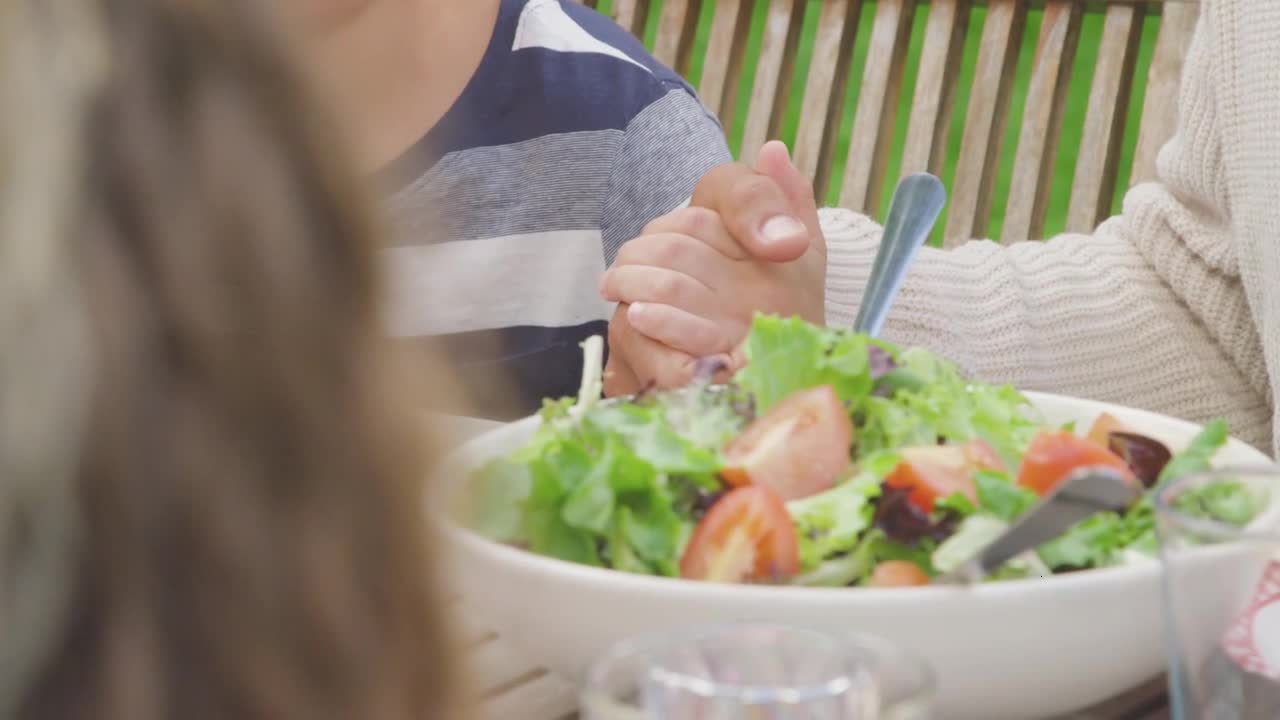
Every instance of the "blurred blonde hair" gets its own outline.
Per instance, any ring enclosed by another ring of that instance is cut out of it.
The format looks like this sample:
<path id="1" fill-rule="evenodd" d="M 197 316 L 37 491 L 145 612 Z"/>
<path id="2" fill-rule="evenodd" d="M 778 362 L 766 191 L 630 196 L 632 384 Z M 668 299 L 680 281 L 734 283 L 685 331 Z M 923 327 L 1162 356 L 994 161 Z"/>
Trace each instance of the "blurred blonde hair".
<path id="1" fill-rule="evenodd" d="M 0 716 L 44 720 L 89 716 L 111 720 L 179 718 L 414 720 L 456 718 L 448 638 L 439 615 L 421 510 L 421 448 L 409 412 L 413 394 L 381 337 L 375 225 L 262 9 L 252 0 L 10 0 L 0 3 Z"/>
<path id="2" fill-rule="evenodd" d="M 13 717 L 28 683 L 51 652 L 57 623 L 67 610 L 71 571 L 68 559 L 76 543 L 78 524 L 72 499 L 76 461 L 86 414 L 91 363 L 86 311 L 80 285 L 72 281 L 73 251 L 68 240 L 80 194 L 79 172 L 84 160 L 83 128 L 90 99 L 105 74 L 103 51 L 90 5 L 67 0 L 49 0 L 37 13 L 26 1 L 0 3 L 0 414 L 0 605 L 4 636 L 0 646 L 0 717 Z"/>

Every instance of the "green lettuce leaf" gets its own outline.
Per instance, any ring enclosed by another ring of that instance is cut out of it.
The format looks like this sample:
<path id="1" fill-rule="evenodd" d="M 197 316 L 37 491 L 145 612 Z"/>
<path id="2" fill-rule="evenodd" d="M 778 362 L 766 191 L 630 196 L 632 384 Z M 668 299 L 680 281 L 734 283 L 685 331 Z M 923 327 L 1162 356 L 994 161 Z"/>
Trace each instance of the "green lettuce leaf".
<path id="1" fill-rule="evenodd" d="M 761 413 L 766 412 L 790 395 L 798 391 L 824 385 L 832 386 L 841 400 L 852 404 L 871 393 L 873 385 L 869 354 L 870 340 L 865 336 L 813 326 L 797 318 L 784 319 L 766 315 L 756 315 L 745 348 L 749 363 L 734 379 L 735 384 L 751 395 Z"/>
<path id="2" fill-rule="evenodd" d="M 590 469 L 580 465 L 581 448 L 569 448 L 536 460 L 530 465 L 532 480 L 530 493 L 525 505 L 524 535 L 532 552 L 588 565 L 601 565 L 598 550 L 592 533 L 570 526 L 563 517 L 562 508 L 566 496 L 577 488 Z"/>
<path id="3" fill-rule="evenodd" d="M 718 446 L 740 428 L 744 420 L 732 412 L 710 413 L 701 433 L 690 433 L 699 443 L 674 428 L 671 422 L 671 397 L 662 393 L 643 403 L 602 403 L 574 409 L 572 401 L 548 402 L 542 410 L 542 423 L 529 443 L 505 459 L 490 463 L 473 474 L 469 518 L 471 526 L 495 540 L 526 545 L 533 552 L 587 565 L 601 565 L 627 571 L 666 575 L 677 575 L 679 557 L 691 531 L 692 500 L 708 490 L 721 488 L 717 475 L 722 463 Z M 721 399 L 698 400 L 699 404 L 714 409 Z"/>
<path id="4" fill-rule="evenodd" d="M 734 382 L 753 397 L 761 413 L 768 410 L 794 392 L 820 385 L 831 385 L 853 413 L 858 425 L 857 452 L 861 455 L 947 440 L 959 442 L 980 438 L 989 442 L 1009 467 L 1016 467 L 1026 447 L 1042 426 L 1024 397 L 1011 387 L 993 387 L 969 382 L 954 365 L 921 348 L 903 350 L 852 332 L 822 329 L 799 320 L 757 315 L 745 346 L 749 363 Z M 891 357 L 897 366 L 877 380 L 873 379 L 869 350 L 873 343 Z"/>
<path id="5" fill-rule="evenodd" d="M 1025 398 L 1011 387 L 987 386 L 973 383 L 964 377 L 954 365 L 923 349 L 911 348 L 897 354 L 903 370 L 919 381 L 913 386 L 900 388 L 889 397 L 870 396 L 861 401 L 855 409 L 859 419 L 858 452 L 870 452 L 933 444 L 941 440 L 958 443 L 980 438 L 989 443 L 1008 467 L 1017 467 L 1030 441 L 1042 428 Z"/>
<path id="6" fill-rule="evenodd" d="M 465 523 L 483 536 L 500 543 L 521 543 L 525 541 L 522 517 L 524 505 L 531 491 L 532 479 L 528 466 L 500 458 L 483 465 L 473 476 L 470 496 L 466 500 Z"/>
<path id="7" fill-rule="evenodd" d="M 692 529 L 692 523 L 679 517 L 668 504 L 660 505 L 635 498 L 632 502 L 619 508 L 615 518 L 614 526 L 606 548 L 613 568 L 629 572 L 674 577 L 679 575 L 678 561 Z"/>
<path id="8" fill-rule="evenodd" d="M 825 331 L 796 318 L 784 319 L 772 316 L 756 315 L 744 349 L 749 364 L 735 376 L 735 382 L 754 397 L 759 412 L 766 412 L 794 392 L 819 384 L 826 342 Z"/>
<path id="9" fill-rule="evenodd" d="M 978 511 L 977 507 L 963 492 L 956 492 L 951 495 L 935 502 L 935 512 L 949 512 L 964 518 L 974 514 Z"/>
<path id="10" fill-rule="evenodd" d="M 1107 566 L 1115 563 L 1118 551 L 1124 546 L 1129 529 L 1123 519 L 1118 513 L 1108 512 L 1094 515 L 1082 521 L 1062 536 L 1043 545 L 1038 550 L 1039 556 L 1049 568 L 1055 571 L 1062 569 L 1081 569 Z"/>
<path id="11" fill-rule="evenodd" d="M 1269 502 L 1268 495 L 1238 480 L 1224 480 L 1186 489 L 1179 494 L 1174 502 L 1175 507 L 1181 512 L 1191 516 L 1203 518 L 1239 527 L 1245 527 L 1265 510 Z"/>
<path id="12" fill-rule="evenodd" d="M 794 578 L 792 584 L 816 587 L 840 587 L 865 584 L 879 563 L 894 560 L 912 561 L 931 575 L 935 573 L 930 558 L 937 544 L 927 539 L 915 546 L 910 546 L 890 540 L 883 531 L 873 527 L 865 533 L 852 551 L 826 560 L 813 569 Z"/>
<path id="13" fill-rule="evenodd" d="M 620 571 L 645 575 L 663 574 L 654 566 L 642 558 L 632 545 L 629 538 L 633 522 L 629 508 L 623 506 L 618 511 L 609 535 L 606 553 L 608 566 Z"/>
<path id="14" fill-rule="evenodd" d="M 701 447 L 676 433 L 666 420 L 663 408 L 657 405 L 616 404 L 601 407 L 583 417 L 583 424 L 600 435 L 612 435 L 622 440 L 636 456 L 660 472 L 700 476 L 713 475 L 723 465 L 718 449 Z"/>
<path id="15" fill-rule="evenodd" d="M 1188 475 L 1210 470 L 1212 458 L 1227 444 L 1229 436 L 1228 426 L 1223 420 L 1215 420 L 1205 426 L 1184 451 L 1174 455 L 1159 475 L 1157 485 L 1161 485 Z"/>
<path id="16" fill-rule="evenodd" d="M 1270 500 L 1267 495 L 1238 481 L 1224 480 L 1186 489 L 1180 493 L 1174 502 L 1177 509 L 1184 514 L 1241 527 L 1246 526 L 1266 510 Z M 1156 514 L 1150 492 L 1125 514 L 1115 545 L 1130 557 L 1156 557 L 1159 550 L 1159 542 L 1156 530 Z"/>
<path id="17" fill-rule="evenodd" d="M 1011 522 L 1035 505 L 1039 500 L 1039 496 L 1031 490 L 1017 485 L 1004 473 L 981 470 L 974 474 L 974 480 L 979 507 L 984 511 L 1007 523 Z"/>
<path id="18" fill-rule="evenodd" d="M 611 526 L 616 502 L 615 483 L 627 487 L 636 484 L 643 486 L 652 479 L 653 469 L 635 461 L 633 457 L 625 457 L 616 438 L 608 437 L 605 441 L 603 450 L 590 467 L 588 474 L 577 485 L 566 493 L 561 511 L 563 519 L 569 526 L 596 534 L 605 534 Z"/>
<path id="19" fill-rule="evenodd" d="M 1152 500 L 1152 496 L 1150 491 L 1123 515 L 1123 520 L 1116 543 L 1123 551 L 1155 558 L 1159 549 L 1158 538 L 1155 529 L 1155 512 Z"/>
<path id="20" fill-rule="evenodd" d="M 1150 491 L 1124 515 L 1115 543 L 1117 548 L 1132 557 L 1156 557 L 1159 549 L 1153 494 L 1165 485 L 1188 475 L 1208 471 L 1211 467 L 1212 458 L 1228 443 L 1229 431 L 1225 422 L 1215 421 L 1206 425 L 1185 450 L 1174 455 L 1158 477 L 1156 487 Z M 1248 490 L 1237 483 L 1210 483 L 1184 491 L 1178 498 L 1179 509 L 1188 514 L 1228 522 L 1242 521 L 1244 525 L 1264 509 L 1267 501 L 1249 496 Z"/>
<path id="21" fill-rule="evenodd" d="M 932 554 L 931 561 L 936 570 L 941 573 L 950 572 L 975 556 L 1008 528 L 1008 524 L 997 518 L 980 514 L 965 518 L 951 536 L 941 543 Z"/>
<path id="22" fill-rule="evenodd" d="M 859 453 L 892 452 L 908 447 L 935 444 L 939 436 L 936 429 L 929 421 L 904 404 L 901 400 L 918 396 L 909 392 L 899 392 L 893 399 L 874 396 L 866 398 L 861 404 L 859 410 L 860 420 L 856 440 Z"/>
<path id="23" fill-rule="evenodd" d="M 746 427 L 745 411 L 751 406 L 749 396 L 739 387 L 733 386 L 711 389 L 707 381 L 698 381 L 689 387 L 655 396 L 651 402 L 661 408 L 672 431 L 694 447 L 706 449 L 722 448 Z"/>
<path id="24" fill-rule="evenodd" d="M 835 555 L 849 552 L 857 545 L 860 535 L 871 525 L 874 509 L 872 502 L 880 493 L 880 478 L 865 472 L 823 493 L 787 503 L 787 508 L 795 525 L 798 538 L 802 572 L 814 569 L 824 560 Z"/>
<path id="25" fill-rule="evenodd" d="M 848 403 L 857 402 L 868 396 L 873 387 L 872 369 L 870 363 L 869 350 L 871 342 L 866 336 L 851 333 L 827 331 L 826 355 L 822 360 L 816 384 L 832 386 L 840 399 Z"/>

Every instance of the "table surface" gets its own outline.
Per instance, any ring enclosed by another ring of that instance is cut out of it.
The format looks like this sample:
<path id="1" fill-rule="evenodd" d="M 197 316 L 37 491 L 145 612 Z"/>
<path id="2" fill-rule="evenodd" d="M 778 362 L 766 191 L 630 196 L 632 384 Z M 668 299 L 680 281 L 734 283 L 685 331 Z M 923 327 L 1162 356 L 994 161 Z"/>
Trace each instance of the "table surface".
<path id="1" fill-rule="evenodd" d="M 477 691 L 481 717 L 497 720 L 568 720 L 577 717 L 576 690 L 569 682 L 539 667 L 524 657 L 500 637 L 484 619 L 475 615 L 460 597 L 452 603 L 451 610 L 461 629 L 461 638 L 468 650 L 465 658 L 472 685 Z M 1166 720 L 1170 718 L 1163 678 L 1158 678 L 1129 693 L 1096 707 L 1058 720 Z M 440 416 L 429 421 L 434 436 L 447 447 L 457 445 L 476 435 L 499 426 L 493 421 L 453 416 Z"/>

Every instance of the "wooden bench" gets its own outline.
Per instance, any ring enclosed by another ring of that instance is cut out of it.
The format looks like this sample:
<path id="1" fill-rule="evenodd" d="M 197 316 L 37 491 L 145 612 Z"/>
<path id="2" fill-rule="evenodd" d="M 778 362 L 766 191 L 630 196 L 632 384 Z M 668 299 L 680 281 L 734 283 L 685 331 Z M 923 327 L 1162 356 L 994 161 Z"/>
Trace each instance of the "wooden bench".
<path id="1" fill-rule="evenodd" d="M 604 0 L 585 0 L 587 5 L 608 10 L 619 24 L 640 36 L 655 24 L 651 45 L 657 57 L 687 76 L 696 59 L 703 70 L 696 86 L 706 105 L 731 127 L 743 93 L 749 93 L 741 145 L 744 155 L 778 135 L 789 103 L 799 102 L 800 114 L 792 151 L 800 167 L 813 177 L 820 197 L 836 196 L 840 206 L 875 214 L 883 194 L 898 178 L 888 176 L 888 160 L 895 141 L 904 147 L 899 175 L 925 170 L 941 176 L 952 121 L 964 123 L 943 237 L 948 245 L 989 235 L 996 173 L 1002 153 L 1013 153 L 1013 172 L 999 239 L 1006 242 L 1044 237 L 1046 208 L 1051 194 L 1070 193 L 1066 230 L 1087 233 L 1112 212 L 1121 166 L 1121 137 L 1129 117 L 1144 19 L 1159 17 L 1159 35 L 1149 69 L 1136 150 L 1128 175 L 1131 184 L 1154 178 L 1156 153 L 1174 132 L 1177 89 L 1183 60 L 1200 7 L 1192 0 Z M 1094 12 L 1103 18 L 1099 52 L 1092 74 L 1088 108 L 1071 187 L 1055 187 L 1053 167 L 1083 19 Z M 925 34 L 905 137 L 895 137 L 911 28 L 926 7 Z M 1036 44 L 1016 145 L 1006 142 L 1015 72 L 1023 42 Z M 985 11 L 972 87 L 959 89 L 961 59 L 975 5 Z M 860 21 L 871 17 L 862 77 L 851 77 Z M 838 133 L 850 99 L 856 93 L 852 130 L 843 164 L 838 162 Z M 765 14 L 755 68 L 745 60 L 754 15 Z M 1029 12 L 1041 13 L 1038 38 L 1024 37 Z M 816 13 L 816 35 L 802 48 L 801 31 Z M 955 118 L 957 94 L 968 93 L 963 118 Z M 804 64 L 809 71 L 801 78 L 795 69 Z M 701 21 L 705 36 L 695 43 Z"/>

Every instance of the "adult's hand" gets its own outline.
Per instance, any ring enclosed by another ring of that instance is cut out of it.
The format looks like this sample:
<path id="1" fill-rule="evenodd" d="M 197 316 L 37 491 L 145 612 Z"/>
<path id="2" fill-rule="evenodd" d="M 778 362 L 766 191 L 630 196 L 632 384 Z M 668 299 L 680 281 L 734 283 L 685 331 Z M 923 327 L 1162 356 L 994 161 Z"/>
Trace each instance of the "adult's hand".
<path id="1" fill-rule="evenodd" d="M 604 298 L 620 303 L 610 325 L 610 362 L 606 372 L 606 394 L 630 394 L 651 383 L 664 388 L 682 385 L 691 378 L 698 358 L 720 355 L 731 370 L 741 362 L 736 352 L 756 311 L 799 316 L 816 323 L 823 323 L 826 261 L 825 241 L 820 230 L 812 185 L 791 163 L 784 145 L 774 142 L 762 148 L 754 167 L 734 163 L 714 168 L 698 183 L 690 206 L 653 221 L 640 237 L 626 244 L 600 284 Z"/>

